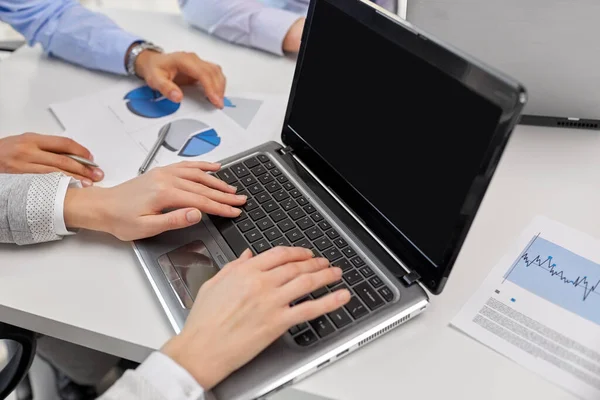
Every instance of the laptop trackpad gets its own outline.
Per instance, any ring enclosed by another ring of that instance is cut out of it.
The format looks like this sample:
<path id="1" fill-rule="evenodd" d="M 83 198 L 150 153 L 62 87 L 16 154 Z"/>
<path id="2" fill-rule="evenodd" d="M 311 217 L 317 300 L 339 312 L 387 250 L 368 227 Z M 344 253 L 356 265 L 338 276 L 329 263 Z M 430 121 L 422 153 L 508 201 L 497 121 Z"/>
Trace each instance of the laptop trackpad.
<path id="1" fill-rule="evenodd" d="M 159 257 L 159 263 L 162 267 L 167 261 L 172 268 L 171 273 L 175 272 L 176 276 L 170 278 L 171 284 L 175 280 L 184 285 L 192 300 L 194 300 L 202 284 L 213 277 L 219 270 L 217 263 L 214 261 L 203 241 L 196 240 Z"/>

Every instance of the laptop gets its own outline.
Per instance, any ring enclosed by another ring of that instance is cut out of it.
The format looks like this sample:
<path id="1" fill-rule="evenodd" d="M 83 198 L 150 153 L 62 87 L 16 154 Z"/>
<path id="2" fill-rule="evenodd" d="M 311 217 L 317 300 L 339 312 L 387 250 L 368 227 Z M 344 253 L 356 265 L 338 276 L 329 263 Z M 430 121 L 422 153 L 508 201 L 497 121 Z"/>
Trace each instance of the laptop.
<path id="1" fill-rule="evenodd" d="M 600 129 L 600 103 L 598 96 L 600 84 L 600 26 L 597 20 L 600 13 L 600 2 L 593 0 L 580 0 L 576 2 L 561 0 L 410 0 L 407 9 L 407 20 L 516 78 L 526 86 L 528 91 L 528 101 L 521 120 L 521 124 L 588 129 Z"/>
<path id="2" fill-rule="evenodd" d="M 281 135 L 282 145 L 271 141 L 223 161 L 223 167 L 216 175 L 250 197 L 241 216 L 233 220 L 205 215 L 199 225 L 135 242 L 134 247 L 146 274 L 175 331 L 181 331 L 200 285 L 249 247 L 257 254 L 276 246 L 304 246 L 343 269 L 343 279 L 297 300 L 315 299 L 339 288 L 349 288 L 353 296 L 348 305 L 317 319 L 296 325 L 247 365 L 237 371 L 212 391 L 217 398 L 232 400 L 262 398 L 342 358 L 425 311 L 431 294 L 439 294 L 443 289 L 504 148 L 527 98 L 523 86 L 365 0 L 312 0 L 310 6 Z"/>

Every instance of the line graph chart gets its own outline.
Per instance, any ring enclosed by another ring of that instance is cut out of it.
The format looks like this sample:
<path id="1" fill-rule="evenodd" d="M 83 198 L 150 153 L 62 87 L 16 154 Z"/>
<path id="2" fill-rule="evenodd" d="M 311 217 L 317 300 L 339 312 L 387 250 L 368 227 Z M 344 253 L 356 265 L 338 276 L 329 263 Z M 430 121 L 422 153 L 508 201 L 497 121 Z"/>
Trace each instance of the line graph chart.
<path id="1" fill-rule="evenodd" d="M 560 307 L 576 314 L 590 321 L 600 325 L 600 264 L 594 262 L 545 239 L 539 235 L 534 236 L 504 276 L 503 283 L 507 280 Z"/>

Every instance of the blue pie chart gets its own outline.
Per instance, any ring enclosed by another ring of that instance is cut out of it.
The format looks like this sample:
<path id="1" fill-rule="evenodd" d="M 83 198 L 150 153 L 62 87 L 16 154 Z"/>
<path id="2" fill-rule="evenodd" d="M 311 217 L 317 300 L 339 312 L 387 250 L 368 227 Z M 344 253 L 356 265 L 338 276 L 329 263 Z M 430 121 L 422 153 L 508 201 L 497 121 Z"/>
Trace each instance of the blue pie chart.
<path id="1" fill-rule="evenodd" d="M 216 130 L 205 123 L 194 119 L 182 119 L 171 122 L 169 130 L 163 142 L 163 146 L 176 153 L 181 157 L 196 157 L 211 152 L 221 144 L 221 139 Z"/>
<path id="2" fill-rule="evenodd" d="M 180 103 L 173 102 L 164 97 L 161 93 L 147 86 L 143 86 L 132 90 L 126 94 L 124 98 L 126 101 L 127 108 L 134 114 L 144 118 L 161 118 L 175 113 L 180 108 Z"/>

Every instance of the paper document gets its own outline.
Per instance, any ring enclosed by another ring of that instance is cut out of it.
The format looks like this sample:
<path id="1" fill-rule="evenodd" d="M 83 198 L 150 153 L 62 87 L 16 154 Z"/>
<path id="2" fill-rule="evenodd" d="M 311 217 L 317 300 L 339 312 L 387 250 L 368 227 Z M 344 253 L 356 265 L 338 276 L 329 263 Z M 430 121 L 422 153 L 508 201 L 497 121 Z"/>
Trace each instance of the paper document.
<path id="1" fill-rule="evenodd" d="M 51 109 L 68 133 L 70 137 L 88 148 L 105 173 L 104 186 L 112 186 L 135 177 L 147 154 L 157 141 L 161 128 L 170 122 L 170 128 L 150 167 L 161 166 L 187 160 L 218 161 L 270 140 L 276 140 L 280 135 L 286 104 L 286 97 L 251 93 L 240 93 L 227 96 L 222 110 L 215 107 L 206 99 L 199 87 L 184 87 L 184 100 L 180 103 L 173 103 L 145 85 L 129 82 L 124 82 L 104 91 L 88 96 L 53 105 Z"/>
<path id="2" fill-rule="evenodd" d="M 517 242 L 496 266 L 480 287 L 452 322 L 454 326 L 484 344 L 578 396 L 590 400 L 600 398 L 600 241 L 585 234 L 543 217 L 538 217 L 526 229 Z"/>

